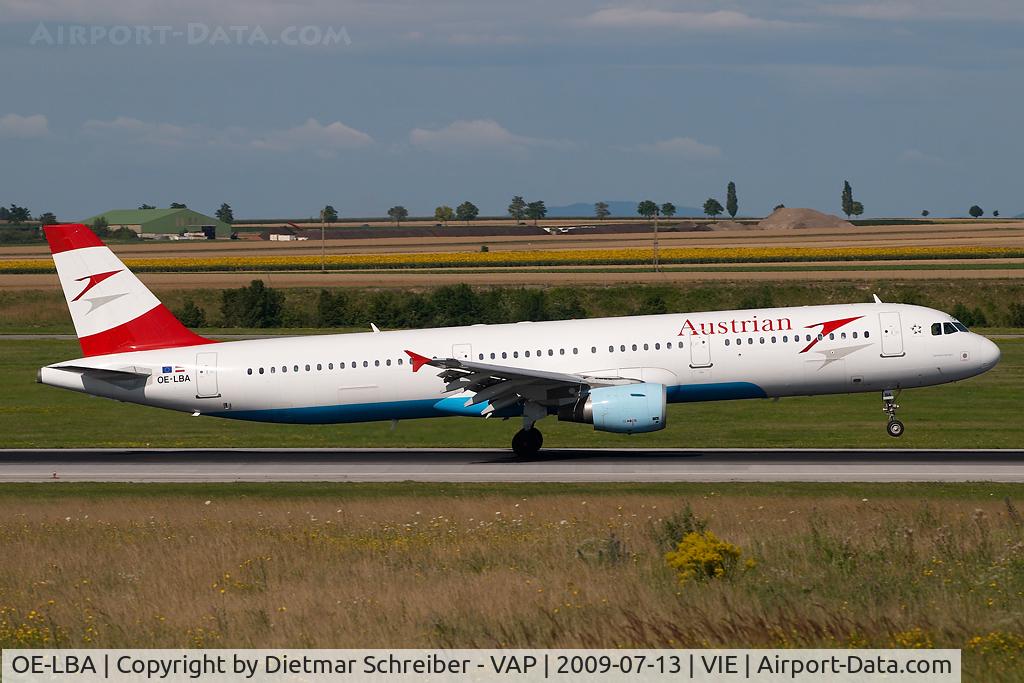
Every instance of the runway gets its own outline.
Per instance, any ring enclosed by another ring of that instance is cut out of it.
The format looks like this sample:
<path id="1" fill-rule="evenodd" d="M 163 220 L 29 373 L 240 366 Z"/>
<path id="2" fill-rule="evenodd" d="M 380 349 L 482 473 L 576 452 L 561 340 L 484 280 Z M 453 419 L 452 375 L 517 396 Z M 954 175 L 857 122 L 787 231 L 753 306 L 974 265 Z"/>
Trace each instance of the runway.
<path id="1" fill-rule="evenodd" d="M 138 482 L 258 482 L 289 481 L 384 482 L 405 481 L 438 482 L 769 482 L 773 481 L 862 482 L 958 482 L 969 481 L 1024 482 L 1024 450 L 939 450 L 695 449 L 550 449 L 531 459 L 518 459 L 505 449 L 97 449 L 41 450 L 0 450 L 0 482 L 64 482 L 73 481 Z"/>

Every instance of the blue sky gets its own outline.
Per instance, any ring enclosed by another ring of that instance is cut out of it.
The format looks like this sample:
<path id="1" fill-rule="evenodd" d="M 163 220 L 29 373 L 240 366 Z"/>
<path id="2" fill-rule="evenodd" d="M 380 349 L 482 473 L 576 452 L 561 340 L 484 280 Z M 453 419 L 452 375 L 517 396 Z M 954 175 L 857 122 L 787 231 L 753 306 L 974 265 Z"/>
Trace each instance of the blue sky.
<path id="1" fill-rule="evenodd" d="M 1024 103 L 1024 4 L 1016 0 L 918 0 L 827 2 L 812 0 L 617 3 L 440 0 L 436 2 L 250 1 L 0 0 L 0 199 L 73 220 L 111 208 L 182 201 L 204 212 L 229 201 L 239 217 L 309 216 L 328 202 L 348 216 L 380 215 L 396 203 L 419 215 L 469 198 L 487 213 L 502 213 L 513 193 L 557 203 L 644 198 L 699 206 L 709 195 L 724 200 L 726 182 L 737 181 L 742 213 L 763 214 L 779 202 L 837 212 L 842 181 L 849 178 L 868 215 L 963 215 L 973 202 L 1008 215 L 1024 211 L 1020 165 L 1024 150 L 1019 120 Z"/>

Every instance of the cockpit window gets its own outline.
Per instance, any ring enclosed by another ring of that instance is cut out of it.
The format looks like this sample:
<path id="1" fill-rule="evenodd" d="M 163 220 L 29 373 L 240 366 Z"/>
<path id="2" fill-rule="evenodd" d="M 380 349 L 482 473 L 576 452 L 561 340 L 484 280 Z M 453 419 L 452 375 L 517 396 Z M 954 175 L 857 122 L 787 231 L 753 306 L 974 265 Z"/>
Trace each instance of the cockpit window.
<path id="1" fill-rule="evenodd" d="M 963 324 L 958 321 L 954 321 L 953 324 L 956 328 L 958 330 L 962 332 L 967 332 L 969 331 L 967 327 Z"/>
<path id="2" fill-rule="evenodd" d="M 944 322 L 943 325 L 943 330 L 945 334 L 952 334 L 958 331 L 956 327 L 950 322 Z"/>
<path id="3" fill-rule="evenodd" d="M 933 323 L 931 326 L 931 333 L 934 337 L 942 334 L 942 323 Z"/>

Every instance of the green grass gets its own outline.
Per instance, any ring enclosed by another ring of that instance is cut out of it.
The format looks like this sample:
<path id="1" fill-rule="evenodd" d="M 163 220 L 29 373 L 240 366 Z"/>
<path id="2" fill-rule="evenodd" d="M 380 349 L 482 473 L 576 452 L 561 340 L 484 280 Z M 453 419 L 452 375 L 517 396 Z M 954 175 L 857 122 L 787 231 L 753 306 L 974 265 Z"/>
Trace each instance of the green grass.
<path id="1" fill-rule="evenodd" d="M 1024 391 L 1024 340 L 1002 340 L 1003 360 L 992 372 L 964 382 L 903 392 L 900 416 L 907 426 L 906 436 L 896 441 L 885 434 L 880 397 L 874 394 L 683 404 L 669 406 L 668 427 L 660 432 L 632 437 L 595 432 L 589 426 L 546 420 L 540 423 L 548 447 L 789 447 L 1016 448 L 1024 445 Z M 503 421 L 456 417 L 402 422 L 393 431 L 387 422 L 346 425 L 272 425 L 207 418 L 106 400 L 34 383 L 37 367 L 79 356 L 78 343 L 71 341 L 5 341 L 0 341 L 0 446 L 15 447 L 506 447 L 520 424 L 518 419 Z"/>

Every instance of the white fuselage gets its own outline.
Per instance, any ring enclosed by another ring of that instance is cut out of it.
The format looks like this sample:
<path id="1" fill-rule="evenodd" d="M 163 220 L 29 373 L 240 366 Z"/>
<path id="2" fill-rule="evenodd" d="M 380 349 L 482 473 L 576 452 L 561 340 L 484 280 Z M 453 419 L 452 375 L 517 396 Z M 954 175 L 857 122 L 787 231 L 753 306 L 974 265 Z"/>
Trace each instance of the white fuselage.
<path id="1" fill-rule="evenodd" d="M 42 383 L 130 402 L 207 415 L 272 422 L 332 423 L 480 414 L 485 405 L 466 406 L 467 393 L 445 393 L 445 384 L 430 366 L 413 373 L 406 349 L 430 357 L 467 359 L 498 365 L 594 376 L 628 378 L 666 385 L 668 402 L 716 400 L 862 392 L 936 385 L 975 376 L 993 367 L 1000 357 L 998 348 L 984 337 L 956 328 L 950 315 L 918 306 L 874 303 L 608 318 L 250 340 L 98 356 L 59 363 L 40 369 Z M 147 375 L 140 380 L 105 379 L 70 368 L 126 370 Z M 937 322 L 942 334 L 932 333 Z"/>

